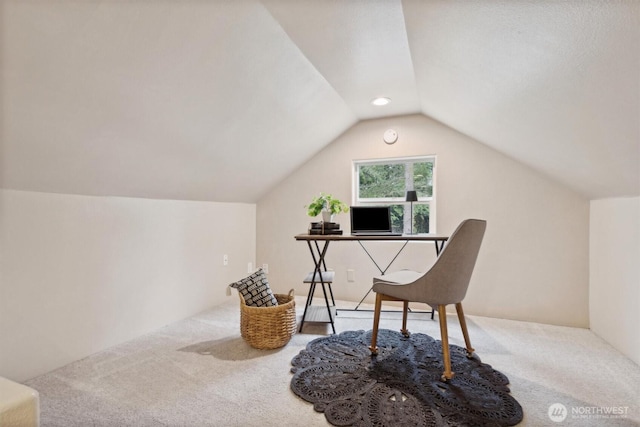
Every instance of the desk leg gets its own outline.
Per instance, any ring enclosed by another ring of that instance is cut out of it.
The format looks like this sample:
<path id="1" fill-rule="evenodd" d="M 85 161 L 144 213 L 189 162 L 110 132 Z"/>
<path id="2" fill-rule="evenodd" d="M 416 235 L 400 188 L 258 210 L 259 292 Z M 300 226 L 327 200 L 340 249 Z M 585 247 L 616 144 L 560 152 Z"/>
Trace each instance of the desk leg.
<path id="1" fill-rule="evenodd" d="M 319 246 L 318 241 L 314 241 L 316 250 L 319 255 L 317 262 L 314 256 L 314 262 L 316 266 L 315 271 L 323 284 L 325 283 L 322 279 L 322 271 L 327 271 L 326 263 L 325 261 L 325 257 L 328 247 L 329 241 L 326 241 L 322 251 Z M 330 283 L 327 283 L 333 306 L 335 306 L 335 301 Z M 309 242 L 309 246 L 313 257 L 313 252 Z"/>
<path id="2" fill-rule="evenodd" d="M 364 301 L 366 298 L 371 292 L 372 291 L 372 287 L 370 287 L 366 294 L 365 294 L 353 310 L 356 311 L 358 310 L 360 306 Z"/>
<path id="3" fill-rule="evenodd" d="M 405 241 L 404 245 L 400 249 L 389 263 L 384 270 L 380 267 L 373 257 L 362 243 L 359 239 L 358 242 L 362 248 L 380 272 L 383 276 L 391 265 L 405 248 L 410 241 Z M 439 256 L 441 252 L 444 247 L 445 241 L 443 240 L 434 240 L 436 255 Z M 359 302 L 354 309 L 348 311 L 357 311 L 366 298 L 372 291 L 372 287 L 370 287 L 366 294 L 362 298 Z M 433 320 L 435 311 L 432 306 L 431 313 L 431 319 Z M 411 311 L 410 309 L 407 310 Z"/>
<path id="4" fill-rule="evenodd" d="M 333 333 L 335 333 L 334 317 L 331 310 L 331 305 L 329 302 L 329 296 L 331 297 L 331 301 L 334 307 L 335 305 L 335 301 L 330 282 L 325 282 L 322 276 L 323 272 L 327 272 L 325 260 L 326 253 L 328 249 L 329 241 L 327 240 L 321 250 L 318 241 L 314 241 L 315 247 L 315 251 L 310 241 L 307 241 L 310 252 L 315 266 L 314 271 L 301 322 L 299 332 L 302 332 L 308 309 L 312 304 L 313 296 L 316 289 L 316 284 L 320 283 L 321 285 L 327 310 Z M 314 280 L 317 276 L 320 280 L 318 281 Z M 329 295 L 327 295 L 327 285 L 329 290 Z"/>
<path id="5" fill-rule="evenodd" d="M 384 269 L 381 268 L 360 240 L 357 240 L 359 244 L 371 260 L 382 275 L 384 275 L 386 272 L 397 258 L 407 245 L 410 242 L 406 240 L 402 246 L 395 255 Z M 366 294 L 362 298 L 353 310 L 353 311 L 357 311 L 366 298 L 372 291 L 372 287 L 370 287 Z"/>
<path id="6" fill-rule="evenodd" d="M 333 316 L 329 302 L 327 297 L 327 293 L 325 288 L 325 283 L 323 281 L 322 285 L 322 288 L 327 309 L 327 311 L 331 325 L 333 333 L 334 334 L 336 333 Z M 331 289 L 330 283 L 326 283 L 326 285 L 329 286 L 330 291 Z"/>
<path id="7" fill-rule="evenodd" d="M 405 241 L 405 242 L 385 268 L 383 269 L 379 266 L 373 257 L 359 239 L 358 242 L 362 248 L 371 260 L 382 275 L 384 275 L 389 268 L 396 259 L 404 249 L 410 241 Z"/>

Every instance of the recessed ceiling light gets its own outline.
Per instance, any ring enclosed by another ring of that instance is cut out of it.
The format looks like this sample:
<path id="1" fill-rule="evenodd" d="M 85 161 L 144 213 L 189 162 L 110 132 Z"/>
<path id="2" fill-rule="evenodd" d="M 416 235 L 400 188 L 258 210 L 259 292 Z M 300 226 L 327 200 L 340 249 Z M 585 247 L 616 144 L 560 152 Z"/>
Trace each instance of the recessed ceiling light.
<path id="1" fill-rule="evenodd" d="M 389 98 L 383 97 L 380 97 L 373 99 L 371 102 L 372 105 L 379 106 L 383 106 L 389 104 L 391 100 Z"/>

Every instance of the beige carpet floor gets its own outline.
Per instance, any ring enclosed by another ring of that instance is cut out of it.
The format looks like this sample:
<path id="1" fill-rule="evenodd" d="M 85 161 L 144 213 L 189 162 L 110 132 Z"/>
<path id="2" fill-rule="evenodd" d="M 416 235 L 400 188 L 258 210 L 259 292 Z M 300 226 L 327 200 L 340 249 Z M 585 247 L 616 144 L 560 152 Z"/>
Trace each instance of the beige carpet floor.
<path id="1" fill-rule="evenodd" d="M 276 350 L 257 350 L 247 345 L 240 336 L 238 300 L 234 300 L 134 340 L 96 354 L 26 382 L 40 393 L 42 426 L 83 426 L 327 426 L 324 414 L 314 412 L 312 405 L 300 399 L 290 391 L 290 361 L 311 340 L 329 333 L 330 328 L 323 324 L 310 324 L 284 347 Z M 468 325 L 472 343 L 481 359 L 509 377 L 511 393 L 522 405 L 524 414 L 523 426 L 640 426 L 640 367 L 588 330 L 523 322 L 468 316 Z M 337 331 L 371 329 L 372 313 L 340 311 L 336 324 Z M 410 314 L 409 329 L 439 338 L 438 322 L 426 314 Z M 567 408 L 568 416 L 562 423 L 552 422 L 548 414 L 550 406 L 558 403 Z M 449 330 L 452 344 L 464 346 L 457 319 L 449 315 Z M 400 313 L 382 313 L 381 328 L 400 329 Z M 297 296 L 298 314 L 302 314 L 303 298 Z M 339 302 L 338 307 L 353 307 L 352 303 Z M 607 415 L 614 409 L 619 415 Z"/>

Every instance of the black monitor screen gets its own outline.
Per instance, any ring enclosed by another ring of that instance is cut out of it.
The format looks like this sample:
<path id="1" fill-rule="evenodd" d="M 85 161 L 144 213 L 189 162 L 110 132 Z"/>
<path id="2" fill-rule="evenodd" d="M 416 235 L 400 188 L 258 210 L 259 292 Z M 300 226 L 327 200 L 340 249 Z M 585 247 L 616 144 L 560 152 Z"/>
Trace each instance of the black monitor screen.
<path id="1" fill-rule="evenodd" d="M 368 231 L 391 231 L 390 212 L 390 207 L 386 206 L 382 207 L 382 206 L 353 206 L 350 208 L 351 216 L 351 232 Z"/>

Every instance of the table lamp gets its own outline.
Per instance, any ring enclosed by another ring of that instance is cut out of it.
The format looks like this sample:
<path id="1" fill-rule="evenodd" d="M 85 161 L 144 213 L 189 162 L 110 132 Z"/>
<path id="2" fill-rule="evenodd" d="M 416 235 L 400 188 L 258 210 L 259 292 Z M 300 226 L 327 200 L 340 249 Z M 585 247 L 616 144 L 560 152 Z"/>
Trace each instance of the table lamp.
<path id="1" fill-rule="evenodd" d="M 413 234 L 413 202 L 418 201 L 417 192 L 414 190 L 408 190 L 406 194 L 406 201 L 411 203 L 411 211 L 410 216 L 411 230 L 410 234 Z"/>

